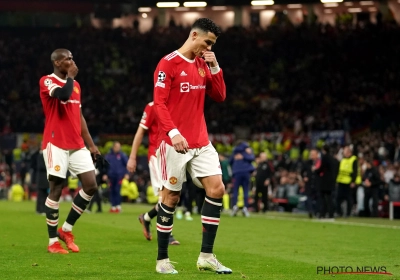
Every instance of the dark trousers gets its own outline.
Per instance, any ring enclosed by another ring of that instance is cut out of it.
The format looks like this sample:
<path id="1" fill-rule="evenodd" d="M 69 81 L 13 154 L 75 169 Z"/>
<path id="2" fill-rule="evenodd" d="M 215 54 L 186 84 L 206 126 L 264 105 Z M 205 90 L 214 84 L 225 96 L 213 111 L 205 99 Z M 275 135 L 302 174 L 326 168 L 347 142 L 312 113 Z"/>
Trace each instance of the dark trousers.
<path id="1" fill-rule="evenodd" d="M 323 190 L 319 192 L 319 200 L 320 214 L 320 218 L 325 218 L 327 212 L 328 214 L 330 219 L 334 217 L 333 208 L 332 191 L 328 190 Z"/>
<path id="2" fill-rule="evenodd" d="M 353 205 L 353 198 L 352 191 L 350 187 L 350 184 L 344 184 L 338 183 L 337 193 L 336 206 L 336 210 L 339 216 L 343 216 L 343 212 L 341 206 L 342 202 L 345 201 L 347 202 L 347 211 L 346 216 L 350 216 Z"/>
<path id="3" fill-rule="evenodd" d="M 122 200 L 120 192 L 121 192 L 121 179 L 117 177 L 109 177 L 110 181 L 110 201 L 112 206 L 116 206 L 121 205 L 121 200 Z"/>
<path id="4" fill-rule="evenodd" d="M 46 189 L 44 189 L 38 188 L 37 191 L 36 212 L 41 213 L 45 213 L 45 202 L 47 198 L 48 194 L 48 190 Z"/>
<path id="5" fill-rule="evenodd" d="M 379 192 L 379 188 L 364 187 L 364 213 L 366 217 L 378 217 L 378 208 Z M 370 208 L 369 202 L 372 197 L 372 212 Z"/>
<path id="6" fill-rule="evenodd" d="M 196 194 L 196 189 L 197 187 L 193 184 L 192 180 L 189 180 L 184 183 L 183 182 L 180 199 L 178 206 L 182 206 L 183 205 L 186 209 L 186 211 L 192 213 L 193 207 L 193 201 L 195 200 Z"/>
<path id="7" fill-rule="evenodd" d="M 237 173 L 233 175 L 234 180 L 233 185 L 233 191 L 232 206 L 236 206 L 238 198 L 239 187 L 242 186 L 243 191 L 244 195 L 244 203 L 245 207 L 248 207 L 248 198 L 250 179 L 250 173 L 248 172 L 240 172 L 242 173 Z"/>
<path id="8" fill-rule="evenodd" d="M 97 205 L 97 212 L 102 212 L 102 207 L 101 196 L 98 190 L 94 193 L 94 194 L 89 204 L 88 209 L 90 211 L 91 211 L 93 204 L 96 203 Z"/>
<path id="9" fill-rule="evenodd" d="M 318 196 L 318 192 L 314 189 L 316 188 L 306 187 L 306 191 L 305 193 L 307 197 L 307 199 L 305 202 L 306 209 L 308 212 L 310 217 L 314 216 L 320 210 L 318 206 L 319 204 Z"/>
<path id="10" fill-rule="evenodd" d="M 263 207 L 262 211 L 265 213 L 267 211 L 268 207 L 268 186 L 266 186 L 265 187 L 264 182 L 261 182 L 256 184 L 256 191 L 254 200 L 256 212 L 258 212 L 262 209 L 260 209 L 259 201 L 260 199 L 259 194 L 261 194 L 261 202 L 263 203 Z"/>

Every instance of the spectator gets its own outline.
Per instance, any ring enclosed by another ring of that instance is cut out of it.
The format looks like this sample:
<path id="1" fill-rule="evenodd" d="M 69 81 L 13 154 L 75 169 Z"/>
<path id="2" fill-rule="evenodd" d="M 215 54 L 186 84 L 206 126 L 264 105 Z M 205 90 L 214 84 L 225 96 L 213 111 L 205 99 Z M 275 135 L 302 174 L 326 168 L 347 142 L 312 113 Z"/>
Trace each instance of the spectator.
<path id="1" fill-rule="evenodd" d="M 249 193 L 250 175 L 255 169 L 252 163 L 255 159 L 255 157 L 252 151 L 247 142 L 240 140 L 234 149 L 230 159 L 230 163 L 232 167 L 233 185 L 233 194 L 232 203 L 233 207 L 232 212 L 232 216 L 236 216 L 239 209 L 237 205 L 238 196 L 239 188 L 241 185 L 244 195 L 244 206 L 242 210 L 243 214 L 247 217 L 250 215 L 248 210 L 249 204 L 248 197 Z"/>
<path id="2" fill-rule="evenodd" d="M 269 188 L 272 188 L 272 179 L 274 171 L 273 167 L 268 161 L 267 156 L 265 152 L 261 152 L 258 158 L 258 163 L 255 177 L 256 187 L 254 203 L 255 205 L 255 211 L 258 212 L 260 211 L 260 206 L 259 201 L 261 193 L 261 200 L 263 207 L 261 212 L 266 213 L 268 208 L 268 194 L 270 193 Z"/>
<path id="3" fill-rule="evenodd" d="M 109 153 L 104 157 L 110 164 L 108 171 L 108 178 L 110 182 L 110 196 L 111 206 L 110 213 L 117 213 L 121 212 L 121 184 L 122 180 L 127 173 L 126 166 L 128 159 L 127 155 L 124 154 L 121 150 L 121 144 L 117 141 L 113 143 L 113 146 Z"/>
<path id="4" fill-rule="evenodd" d="M 394 178 L 390 180 L 388 187 L 388 197 L 386 197 L 386 200 L 388 200 L 392 202 L 400 202 L 400 174 L 398 171 L 394 176 Z M 400 207 L 394 207 L 394 218 L 400 218 Z"/>
<path id="5" fill-rule="evenodd" d="M 372 160 L 368 159 L 366 160 L 367 168 L 364 173 L 363 177 L 364 195 L 364 216 L 369 217 L 378 217 L 378 211 L 379 191 L 379 187 L 381 182 L 380 175 L 377 168 L 373 165 Z M 372 197 L 372 206 L 370 209 L 370 200 Z"/>
<path id="6" fill-rule="evenodd" d="M 341 205 L 344 199 L 347 203 L 346 217 L 350 217 L 353 205 L 353 192 L 352 190 L 356 188 L 356 180 L 358 172 L 358 166 L 357 157 L 353 155 L 352 149 L 349 145 L 343 148 L 343 158 L 340 162 L 339 168 L 338 175 L 336 180 L 338 184 L 337 192 L 336 209 L 338 215 L 341 216 L 343 215 L 342 207 Z"/>
<path id="7" fill-rule="evenodd" d="M 314 162 L 312 169 L 316 174 L 318 182 L 317 185 L 319 196 L 320 219 L 325 219 L 328 213 L 328 218 L 331 222 L 334 218 L 333 200 L 332 195 L 336 185 L 336 178 L 338 174 L 338 168 L 339 164 L 336 159 L 332 157 L 329 153 L 329 148 L 326 146 L 324 146 L 320 154 L 316 149 L 311 150 L 310 157 Z"/>
<path id="8" fill-rule="evenodd" d="M 303 165 L 302 172 L 302 178 L 305 185 L 305 194 L 307 197 L 306 204 L 306 208 L 308 212 L 309 218 L 315 217 L 320 210 L 318 206 L 318 193 L 317 186 L 318 182 L 317 180 L 317 176 L 315 172 L 313 172 L 312 167 L 314 166 L 314 162 L 312 152 L 311 150 L 310 155 L 310 160 L 306 161 Z M 318 155 L 314 156 L 317 157 Z"/>

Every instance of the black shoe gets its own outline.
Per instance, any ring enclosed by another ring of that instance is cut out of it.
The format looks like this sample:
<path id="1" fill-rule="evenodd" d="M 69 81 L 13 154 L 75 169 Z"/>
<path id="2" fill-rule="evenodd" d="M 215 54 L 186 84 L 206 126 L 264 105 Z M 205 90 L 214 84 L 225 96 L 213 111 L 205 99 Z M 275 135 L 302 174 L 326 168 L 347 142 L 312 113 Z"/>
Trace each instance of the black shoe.
<path id="1" fill-rule="evenodd" d="M 140 214 L 138 218 L 139 222 L 142 224 L 143 228 L 143 234 L 147 240 L 151 241 L 152 240 L 152 236 L 150 230 L 150 222 L 146 221 L 144 218 L 144 214 Z"/>

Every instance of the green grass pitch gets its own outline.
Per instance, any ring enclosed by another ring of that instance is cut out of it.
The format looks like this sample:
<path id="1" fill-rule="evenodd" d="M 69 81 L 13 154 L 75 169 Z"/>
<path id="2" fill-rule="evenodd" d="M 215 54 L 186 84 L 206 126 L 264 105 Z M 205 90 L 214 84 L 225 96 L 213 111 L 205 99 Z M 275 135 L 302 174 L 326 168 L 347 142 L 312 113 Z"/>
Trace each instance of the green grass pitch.
<path id="1" fill-rule="evenodd" d="M 37 215 L 34 211 L 34 202 L 15 203 L 0 200 L 0 279 L 186 279 L 333 279 L 400 279 L 400 221 L 392 221 L 380 219 L 338 219 L 333 223 L 324 223 L 309 219 L 304 215 L 269 212 L 265 215 L 253 215 L 249 218 L 233 217 L 223 213 L 215 246 L 215 253 L 220 261 L 234 271 L 231 275 L 217 275 L 211 272 L 201 272 L 197 270 L 196 263 L 201 243 L 201 225 L 199 216 L 195 214 L 193 222 L 175 219 L 173 232 L 176 238 L 181 242 L 181 246 L 170 246 L 170 259 L 176 262 L 177 275 L 160 275 L 155 272 L 155 261 L 157 253 L 157 243 L 154 222 L 152 229 L 154 240 L 149 242 L 143 238 L 141 226 L 137 220 L 138 214 L 151 208 L 147 205 L 123 205 L 123 214 L 84 214 L 74 228 L 75 240 L 81 249 L 79 253 L 64 255 L 54 255 L 46 252 L 47 236 L 45 217 Z M 385 266 L 387 271 L 394 275 L 325 275 L 317 274 L 317 266 L 349 266 L 354 268 L 368 266 Z M 64 222 L 71 203 L 62 202 L 60 212 L 60 225 Z"/>

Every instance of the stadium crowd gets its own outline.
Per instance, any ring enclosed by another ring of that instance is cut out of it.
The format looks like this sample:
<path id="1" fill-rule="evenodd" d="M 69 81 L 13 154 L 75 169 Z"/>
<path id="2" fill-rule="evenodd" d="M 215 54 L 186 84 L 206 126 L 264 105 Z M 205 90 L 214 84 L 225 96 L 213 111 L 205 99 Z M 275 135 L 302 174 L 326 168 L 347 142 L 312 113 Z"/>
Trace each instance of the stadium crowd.
<path id="1" fill-rule="evenodd" d="M 294 195 L 299 196 L 304 195 L 305 184 L 302 171 L 307 162 L 310 142 L 305 133 L 315 130 L 336 130 L 355 131 L 368 127 L 372 132 L 355 135 L 352 142 L 355 156 L 371 159 L 380 172 L 380 201 L 388 200 L 389 191 L 388 187 L 396 175 L 400 175 L 400 139 L 398 122 L 399 88 L 400 29 L 397 25 L 389 23 L 358 25 L 354 27 L 339 24 L 335 27 L 324 25 L 301 25 L 296 27 L 287 23 L 270 26 L 267 30 L 256 27 L 232 27 L 225 31 L 213 49 L 224 72 L 227 89 L 227 100 L 220 104 L 206 102 L 205 113 L 210 133 L 232 133 L 237 126 L 249 127 L 252 133 L 276 131 L 289 131 L 296 135 L 303 135 L 300 142 L 295 141 L 283 151 L 277 149 L 275 145 L 269 148 L 268 158 L 272 173 L 268 197 L 271 204 L 266 208 L 283 207 L 272 202 L 280 185 L 294 179 L 289 185 L 296 185 Z M 4 132 L 43 132 L 43 115 L 38 92 L 38 82 L 40 77 L 51 72 L 49 60 L 51 51 L 61 46 L 70 49 L 79 68 L 78 80 L 82 88 L 83 110 L 92 135 L 118 133 L 133 134 L 139 122 L 144 106 L 152 99 L 153 71 L 162 55 L 176 49 L 188 34 L 188 29 L 180 26 L 164 28 L 158 27 L 143 35 L 134 29 L 97 30 L 89 27 L 61 29 L 25 28 L 8 28 L 0 30 L 0 78 L 3 82 L 0 86 L 0 129 Z M 11 187 L 12 170 L 15 164 L 10 156 L 1 166 L 1 181 Z M 130 179 L 135 181 L 142 198 L 145 199 L 149 176 L 144 172 Z M 340 160 L 342 146 L 330 143 L 330 152 Z M 301 200 L 289 210 L 302 208 Z M 291 149 L 299 148 L 297 156 L 291 156 Z M 253 152 L 258 156 L 262 149 Z M 253 189 L 253 199 L 258 196 Z"/>
<path id="2" fill-rule="evenodd" d="M 337 129 L 354 130 L 368 125 L 376 128 L 398 120 L 397 110 L 399 97 L 399 65 L 400 29 L 397 25 L 388 23 L 377 25 L 359 25 L 353 28 L 346 26 L 302 25 L 297 27 L 287 24 L 273 25 L 266 30 L 256 27 L 245 28 L 233 27 L 225 31 L 214 48 L 219 62 L 223 69 L 228 91 L 227 99 L 223 104 L 206 103 L 206 119 L 211 133 L 231 133 L 236 125 L 250 127 L 252 133 L 271 131 L 281 131 L 285 128 L 308 131 Z M 189 32 L 184 27 L 155 28 L 144 35 L 133 29 L 96 30 L 90 27 L 59 29 L 26 28 L 22 29 L 8 27 L 0 30 L 0 77 L 3 82 L 0 88 L 0 129 L 16 132 L 41 132 L 43 128 L 43 116 L 38 95 L 38 81 L 41 76 L 51 72 L 49 56 L 53 49 L 63 46 L 71 50 L 79 69 L 78 80 L 82 86 L 83 109 L 92 134 L 111 133 L 132 133 L 138 125 L 144 105 L 152 99 L 153 71 L 161 56 L 177 48 Z"/>

